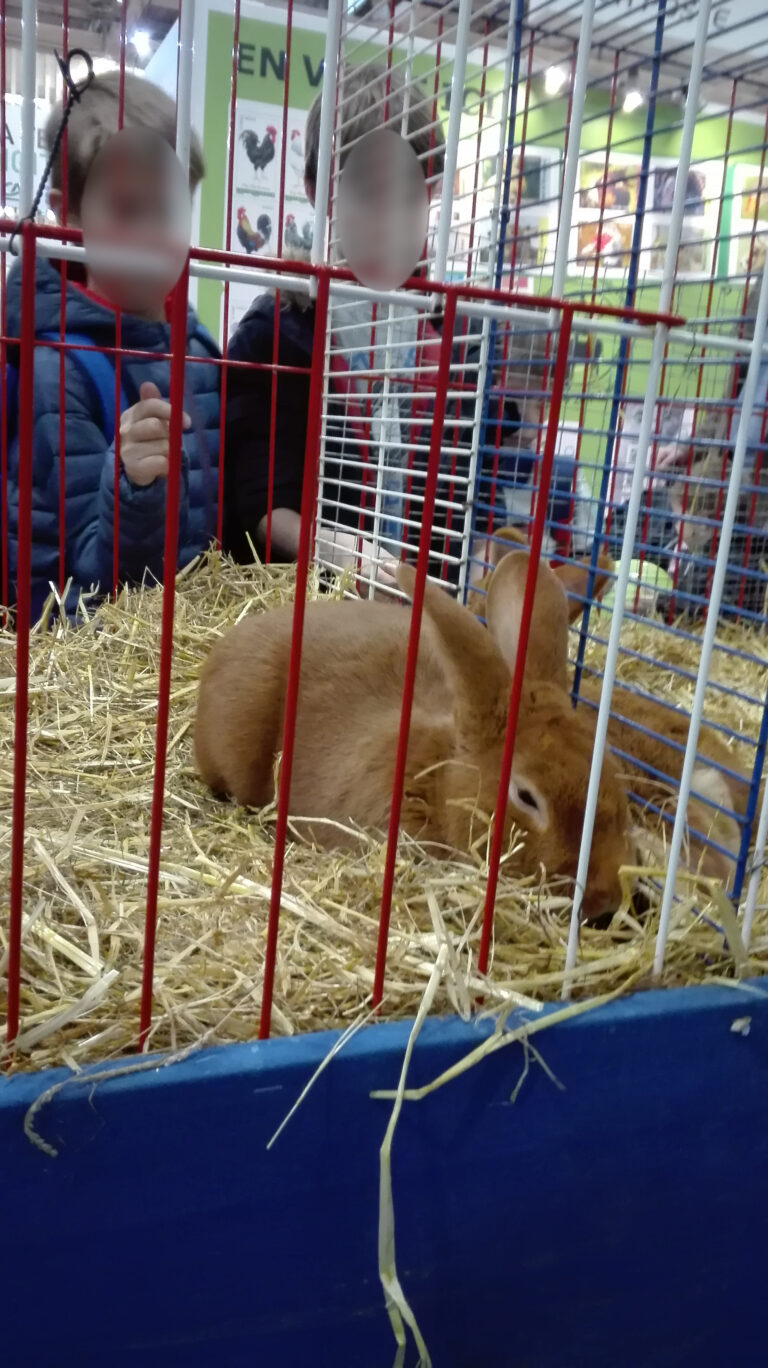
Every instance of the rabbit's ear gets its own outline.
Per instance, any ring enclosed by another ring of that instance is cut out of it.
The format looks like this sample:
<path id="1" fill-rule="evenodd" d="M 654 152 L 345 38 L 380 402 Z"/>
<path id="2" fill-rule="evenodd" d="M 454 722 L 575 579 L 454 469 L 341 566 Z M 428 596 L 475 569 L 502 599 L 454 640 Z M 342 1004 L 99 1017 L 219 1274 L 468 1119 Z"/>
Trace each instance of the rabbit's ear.
<path id="1" fill-rule="evenodd" d="M 528 680 L 550 680 L 566 689 L 568 634 L 567 601 L 563 589 L 548 564 L 540 561 L 526 657 L 526 676 Z M 505 557 L 496 570 L 488 586 L 486 604 L 486 619 L 489 629 L 510 670 L 514 670 L 518 649 L 530 553 L 521 552 Z"/>
<path id="2" fill-rule="evenodd" d="M 474 749 L 505 734 L 511 681 L 508 669 L 490 633 L 445 591 L 428 582 L 425 586 L 424 612 L 435 632 L 437 648 L 444 664 L 454 699 L 454 714 L 457 730 L 462 741 L 468 748 Z M 400 563 L 396 572 L 399 587 L 412 599 L 415 583 L 415 572 L 412 567 Z"/>
<path id="3" fill-rule="evenodd" d="M 574 622 L 583 611 L 588 586 L 590 562 L 587 558 L 578 561 L 564 564 L 556 567 L 554 572 L 568 596 L 568 614 L 569 622 Z M 593 599 L 600 599 L 602 595 L 615 576 L 615 564 L 611 557 L 600 553 L 597 563 L 593 592 Z"/>
<path id="4" fill-rule="evenodd" d="M 503 559 L 512 552 L 522 549 L 527 549 L 528 544 L 523 534 L 513 527 L 501 527 L 488 536 L 487 551 L 487 561 L 493 571 Z"/>

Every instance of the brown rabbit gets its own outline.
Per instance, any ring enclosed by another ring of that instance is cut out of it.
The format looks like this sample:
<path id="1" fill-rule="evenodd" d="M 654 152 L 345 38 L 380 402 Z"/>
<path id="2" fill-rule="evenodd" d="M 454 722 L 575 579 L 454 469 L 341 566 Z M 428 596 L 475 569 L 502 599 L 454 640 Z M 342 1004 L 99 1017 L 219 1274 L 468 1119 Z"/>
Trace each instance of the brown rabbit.
<path id="1" fill-rule="evenodd" d="M 681 778 L 690 717 L 686 712 L 616 684 L 607 738 L 617 757 L 628 794 L 653 804 L 674 812 L 674 800 Z M 741 829 L 737 818 L 745 818 L 749 781 L 723 738 L 705 726 L 699 734 L 698 755 L 687 812 L 689 864 L 705 875 L 729 882 L 741 841 Z M 549 676 L 563 689 L 569 688 L 567 661 L 567 626 L 552 589 L 553 579 L 569 594 L 567 620 L 574 621 L 582 611 L 587 580 L 584 563 L 558 566 L 551 577 L 538 578 L 535 605 L 537 620 L 551 623 Z M 492 628 L 494 582 L 500 574 L 516 574 L 523 584 L 528 557 L 509 554 L 519 546 L 518 533 L 507 538 L 516 545 L 501 548 L 494 569 L 486 578 L 481 610 Z M 601 685 L 591 679 L 582 683 L 581 697 L 588 706 L 577 711 L 591 713 L 594 727 Z M 613 562 L 601 555 L 594 589 L 597 597 L 612 577 Z M 497 639 L 504 628 L 496 624 Z M 552 662 L 559 662 L 559 673 Z"/>
<path id="2" fill-rule="evenodd" d="M 528 549 L 527 539 L 520 531 L 512 527 L 502 527 L 497 529 L 485 539 L 474 542 L 470 564 L 470 585 L 466 598 L 466 605 L 475 616 L 485 618 L 485 602 L 488 583 L 501 559 L 511 551 Z M 475 574 L 479 574 L 479 578 L 475 581 Z"/>
<path id="3" fill-rule="evenodd" d="M 290 804 L 291 812 L 309 820 L 313 836 L 327 843 L 340 844 L 339 822 L 385 830 L 389 815 L 410 619 L 398 604 L 342 601 L 309 603 L 306 612 Z M 520 618 L 519 569 L 515 566 L 496 579 L 489 606 L 491 631 L 487 631 L 439 587 L 426 586 L 401 819 L 402 829 L 419 839 L 465 849 L 483 833 L 483 817 L 495 807 L 516 641 L 509 622 Z M 203 777 L 215 791 L 255 807 L 274 799 L 274 765 L 281 746 L 293 609 L 289 606 L 244 619 L 214 646 L 201 677 L 195 736 L 197 763 Z M 537 621 L 529 650 L 509 794 L 507 826 L 514 821 L 526 835 L 518 860 L 520 870 L 575 877 L 592 747 L 592 719 L 575 713 L 564 690 L 542 674 L 551 667 L 550 624 Z M 615 761 L 605 758 L 584 911 L 594 917 L 619 905 L 619 868 L 628 860 L 627 809 Z M 402 565 L 397 573 L 401 589 L 412 594 L 415 572 Z M 553 573 L 542 565 L 543 584 Z M 504 643 L 501 650 L 492 633 L 498 632 Z"/>

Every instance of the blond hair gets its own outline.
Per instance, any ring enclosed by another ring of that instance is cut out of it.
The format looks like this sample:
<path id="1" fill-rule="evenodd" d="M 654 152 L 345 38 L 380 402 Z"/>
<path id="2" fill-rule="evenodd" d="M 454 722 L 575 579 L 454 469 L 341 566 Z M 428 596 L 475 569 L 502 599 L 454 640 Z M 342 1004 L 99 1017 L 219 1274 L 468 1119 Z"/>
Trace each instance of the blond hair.
<path id="1" fill-rule="evenodd" d="M 407 84 L 398 70 L 389 72 L 381 64 L 369 63 L 359 67 L 348 65 L 344 66 L 338 115 L 340 134 L 340 163 L 343 167 L 346 153 L 361 137 L 380 128 L 387 127 L 400 134 L 404 113 L 407 107 L 405 137 L 418 157 L 425 178 L 442 175 L 445 149 L 442 128 L 439 119 L 433 117 L 430 100 L 420 85 L 413 83 Z M 305 179 L 314 187 L 317 176 L 321 99 L 317 96 L 308 114 L 305 133 Z"/>
<path id="2" fill-rule="evenodd" d="M 74 104 L 67 128 L 67 207 L 70 212 L 78 214 L 87 176 L 97 155 L 119 128 L 120 73 L 111 71 L 93 79 L 90 85 L 81 91 L 80 99 Z M 153 131 L 175 149 L 176 127 L 176 105 L 165 92 L 144 78 L 131 73 L 124 73 L 123 127 Z M 193 130 L 190 147 L 189 172 L 190 187 L 193 191 L 206 173 L 201 144 Z M 49 115 L 45 130 L 45 143 L 50 153 L 62 118 L 62 106 L 56 106 Z M 63 190 L 63 154 L 60 145 L 52 166 L 51 181 L 54 190 Z"/>

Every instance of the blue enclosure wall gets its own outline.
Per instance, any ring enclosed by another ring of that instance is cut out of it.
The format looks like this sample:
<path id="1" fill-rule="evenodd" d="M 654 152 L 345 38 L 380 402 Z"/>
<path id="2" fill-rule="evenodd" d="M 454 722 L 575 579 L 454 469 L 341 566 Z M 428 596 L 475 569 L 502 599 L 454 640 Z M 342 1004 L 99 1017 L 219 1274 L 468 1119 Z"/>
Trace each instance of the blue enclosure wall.
<path id="1" fill-rule="evenodd" d="M 424 1102 L 406 1104 L 395 1139 L 393 1164 L 399 1269 L 437 1368 L 688 1368 L 698 1365 L 753 1367 L 768 1362 L 765 1302 L 768 1267 L 768 998 L 758 991 L 700 989 L 651 993 L 598 1010 L 538 1036 L 537 1045 L 565 1088 L 560 1092 L 534 1064 L 515 1106 L 508 1101 L 523 1061 L 519 1044 L 501 1051 Z M 25 1108 L 57 1075 L 18 1076 L 0 1084 L 2 1148 L 2 1362 L 19 1367 L 275 1365 L 288 1368 L 390 1368 L 395 1353 L 377 1274 L 378 1151 L 391 1104 L 370 1100 L 369 1091 L 396 1084 L 409 1027 L 399 1024 L 368 1028 L 328 1068 L 270 1153 L 264 1145 L 333 1041 L 329 1034 L 209 1050 L 175 1066 L 96 1086 L 70 1086 L 39 1114 L 39 1132 L 60 1150 L 55 1160 L 34 1149 L 22 1133 Z M 427 1022 L 415 1052 L 411 1082 L 424 1082 L 476 1044 L 482 1028 L 447 1020 Z M 750 1017 L 748 1034 L 732 1030 L 734 1020 Z"/>

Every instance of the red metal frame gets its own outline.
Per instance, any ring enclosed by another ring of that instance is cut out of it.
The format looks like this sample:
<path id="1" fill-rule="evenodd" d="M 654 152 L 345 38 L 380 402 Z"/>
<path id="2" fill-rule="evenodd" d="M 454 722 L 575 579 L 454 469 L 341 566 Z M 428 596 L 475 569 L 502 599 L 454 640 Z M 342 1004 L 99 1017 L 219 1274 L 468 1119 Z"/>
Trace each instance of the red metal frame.
<path id="1" fill-rule="evenodd" d="M 0 602 L 5 605 L 8 600 L 8 556 L 7 463 L 8 453 L 7 424 L 3 421 L 0 425 Z M 0 264 L 0 331 L 2 335 L 0 342 L 0 414 L 7 413 L 6 370 L 7 353 L 6 338 L 7 327 L 6 316 L 6 277 L 7 271 L 6 254 L 2 253 Z M 4 7 L 0 16 L 0 107 L 4 112 L 6 97 L 6 26 Z M 7 154 L 5 137 L 0 137 L 0 183 L 4 199 L 7 177 Z"/>
<path id="2" fill-rule="evenodd" d="M 508 274 L 500 289 L 461 282 L 436 282 L 417 275 L 403 287 L 414 296 L 442 296 L 443 320 L 437 373 L 428 384 L 415 376 L 413 388 L 424 388 L 433 398 L 432 422 L 382 887 L 372 1003 L 379 1008 L 384 994 L 389 930 L 420 630 L 432 536 L 452 356 L 461 301 L 561 313 L 541 462 L 537 467 L 530 558 L 523 605 L 519 649 L 511 687 L 494 822 L 489 846 L 488 871 L 478 962 L 481 974 L 488 970 L 508 792 L 522 696 L 525 659 L 537 573 L 542 546 L 573 323 L 576 316 L 623 319 L 650 327 L 661 322 L 674 329 L 685 322 L 679 315 L 606 304 L 597 299 L 597 261 L 591 299 L 563 300 L 514 290 L 515 242 Z M 192 248 L 189 261 L 252 269 L 256 287 L 261 272 L 316 281 L 312 369 L 279 365 L 279 289 L 276 294 L 272 363 L 257 367 L 228 360 L 225 335 L 221 362 L 218 537 L 221 541 L 225 460 L 224 414 L 229 367 L 266 370 L 271 374 L 269 471 L 271 492 L 276 460 L 275 435 L 278 380 L 281 375 L 309 374 L 310 388 L 295 596 L 277 803 L 273 873 L 268 920 L 259 1037 L 270 1036 L 307 591 L 316 513 L 318 463 L 322 418 L 326 332 L 330 293 L 334 283 L 355 281 L 348 269 L 285 259 L 283 249 L 288 111 L 294 0 L 287 0 L 286 39 L 276 256 L 255 259 L 230 250 L 240 1 L 234 0 L 234 31 L 227 178 L 226 248 Z M 31 618 L 30 585 L 32 541 L 33 370 L 35 345 L 58 347 L 60 356 L 59 583 L 63 589 L 66 562 L 65 321 L 67 262 L 61 264 L 62 313 L 60 342 L 36 344 L 34 335 L 36 242 L 82 243 L 80 230 L 66 226 L 62 226 L 22 225 L 22 320 L 19 340 L 19 529 L 14 742 L 7 1039 L 12 1044 L 19 1032 Z M 185 367 L 198 359 L 185 357 L 189 263 L 172 295 L 170 353 L 170 455 L 165 514 L 165 541 L 155 766 L 151 812 L 139 1030 L 140 1048 L 146 1048 L 151 1034 L 173 646 Z M 488 47 L 486 23 L 467 271 L 473 256 Z M 142 354 L 123 347 L 117 313 L 115 348 L 103 349 L 115 358 L 116 378 L 115 474 L 120 472 L 119 427 L 120 368 L 123 357 Z M 123 124 L 127 7 L 122 5 L 118 127 Z M 5 259 L 3 255 L 0 351 L 0 405 L 5 400 Z M 115 479 L 113 590 L 119 583 L 119 482 Z M 433 103 L 436 118 L 443 26 L 442 12 L 438 18 Z M 525 82 L 520 172 L 525 154 L 531 82 Z M 0 98 L 5 93 L 5 24 L 0 22 Z M 395 5 L 389 0 L 388 70 L 392 63 Z M 7 476 L 7 435 L 3 424 L 0 471 L 4 489 Z M 62 39 L 65 54 L 68 41 L 68 0 L 63 0 Z M 513 234 L 516 241 L 522 201 L 518 182 Z M 7 510 L 2 500 L 2 547 L 7 552 Z M 270 554 L 272 498 L 269 494 L 267 560 Z M 0 147 L 0 178 L 5 186 L 5 146 Z M 3 557 L 3 597 L 7 596 L 7 555 Z M 534 38 L 530 35 L 527 67 L 531 75 Z M 606 173 L 612 144 L 612 121 L 606 145 Z M 10 233 L 16 224 L 0 219 L 0 232 Z M 230 285 L 224 282 L 225 333 Z M 499 433 L 503 411 L 502 393 L 498 413 Z M 586 367 L 582 391 L 582 414 L 586 385 Z M 443 545 L 448 547 L 450 515 Z"/>
<path id="3" fill-rule="evenodd" d="M 265 560 L 269 563 L 271 559 L 271 550 L 273 503 L 278 376 L 277 367 L 279 355 L 280 291 L 275 292 L 272 350 L 273 365 L 270 388 L 270 410 L 267 520 L 265 538 Z M 285 196 L 284 192 L 287 145 L 287 119 L 289 98 L 293 23 L 293 0 L 287 0 L 284 82 L 282 121 L 281 164 L 278 210 L 277 239 L 278 255 L 283 257 L 283 241 Z"/>
<path id="4" fill-rule="evenodd" d="M 18 497 L 18 543 L 16 629 L 16 687 L 15 700 L 11 870 L 9 920 L 7 1038 L 9 1044 L 17 1037 L 19 1026 L 25 818 L 27 766 L 29 682 L 29 652 L 31 621 L 30 600 L 32 521 L 33 379 L 35 315 L 35 277 L 36 255 L 35 230 L 31 224 L 23 223 L 20 232 L 22 244 L 21 313 L 22 320 L 19 342 L 19 404 L 18 427 L 19 461 Z"/>
<path id="5" fill-rule="evenodd" d="M 387 946 L 419 633 L 431 536 L 457 310 L 462 299 L 504 304 L 517 303 L 544 312 L 557 306 L 562 316 L 533 528 L 531 564 L 525 598 L 521 639 L 524 645 L 529 629 L 535 570 L 540 555 L 572 323 L 576 314 L 629 318 L 649 324 L 660 321 L 660 315 L 587 301 L 558 301 L 458 283 L 438 283 L 416 279 L 408 284 L 414 293 L 443 295 L 443 332 L 434 387 L 434 405 L 414 597 L 384 873 L 373 992 L 373 1005 L 380 1005 L 384 990 Z M 330 287 L 335 280 L 350 280 L 350 272 L 330 266 L 263 258 L 254 267 L 255 281 L 260 267 L 276 273 L 310 275 L 317 279 L 313 362 L 310 374 L 310 399 L 293 630 L 284 725 L 282 765 L 278 795 L 273 878 L 269 914 L 259 1035 L 263 1038 L 270 1034 L 292 765 L 306 591 L 314 525 L 324 369 L 325 334 Z M 24 310 L 21 339 L 19 593 L 17 611 L 17 697 L 9 975 L 8 1041 L 18 1034 L 23 881 L 23 859 L 30 612 L 32 402 L 35 240 L 80 242 L 80 230 L 40 225 L 22 226 L 24 250 L 22 292 Z M 151 1029 L 172 653 L 186 338 L 186 307 L 188 275 L 186 271 L 174 291 L 171 328 L 171 456 L 166 505 L 165 558 L 158 694 L 157 753 L 152 804 L 139 1038 L 144 1049 Z M 488 962 L 506 804 L 522 685 L 522 665 L 513 678 L 496 816 L 491 843 L 479 967 L 484 973 Z M 241 254 L 196 248 L 190 258 L 244 266 Z M 675 314 L 661 319 L 674 327 L 684 322 Z M 107 350 L 117 355 L 134 354 L 118 346 Z M 272 365 L 273 373 L 298 369 Z M 221 360 L 222 369 L 241 364 Z M 63 349 L 61 341 L 41 344 Z"/>
<path id="6" fill-rule="evenodd" d="M 402 707 L 395 765 L 392 805 L 390 814 L 384 872 L 372 1000 L 373 1007 L 377 1009 L 382 999 L 398 838 L 420 630 L 437 486 L 456 311 L 456 295 L 454 291 L 446 298 L 427 471 L 408 649 L 405 670 Z"/>
<path id="7" fill-rule="evenodd" d="M 563 306 L 564 301 L 552 296 L 536 295 L 457 282 L 439 282 L 415 276 L 404 282 L 402 290 L 426 296 L 438 295 L 446 298 L 451 294 L 468 303 L 484 303 L 503 307 L 516 306 L 544 313 Z M 261 255 L 256 263 L 245 254 L 220 249 L 192 247 L 189 261 L 252 269 L 256 278 L 260 272 L 320 278 L 325 275 L 331 282 L 357 284 L 353 274 L 348 268 Z M 687 321 L 684 316 L 671 312 L 657 312 L 602 303 L 594 300 L 568 299 L 567 306 L 574 314 L 615 319 L 651 327 L 661 323 L 671 328 L 683 327 Z M 82 245 L 81 229 L 44 224 L 34 224 L 34 232 L 37 239 Z M 16 225 L 13 219 L 0 219 L 0 234 L 10 234 Z"/>
<path id="8" fill-rule="evenodd" d="M 115 308 L 115 333 L 116 347 L 114 360 L 115 372 L 114 466 L 113 525 L 113 577 L 112 590 L 114 595 L 118 593 L 119 579 L 120 518 L 119 511 L 121 460 L 120 404 L 122 356 L 121 342 L 122 338 L 121 309 Z M 127 4 L 121 6 L 118 108 L 118 130 L 122 130 L 124 123 L 125 72 L 127 30 Z"/>
<path id="9" fill-rule="evenodd" d="M 568 367 L 568 356 L 573 319 L 573 307 L 570 303 L 563 306 L 555 360 L 550 406 L 530 542 L 530 555 L 522 608 L 519 639 L 512 681 L 507 727 L 500 773 L 496 808 L 489 852 L 488 877 L 478 958 L 478 969 L 481 974 L 487 973 L 490 950 L 495 902 L 504 833 L 504 823 L 516 736 L 534 597 L 540 559 L 557 437 L 560 410 Z"/>
<path id="10" fill-rule="evenodd" d="M 287 685 L 282 756 L 278 794 L 275 834 L 275 853 L 266 945 L 259 1038 L 267 1038 L 270 1033 L 276 959 L 291 781 L 306 596 L 317 490 L 317 474 L 322 405 L 323 359 L 329 298 L 328 274 L 319 275 L 314 321 L 313 360 L 308 412 L 309 416 L 305 454 L 300 533 L 296 574 L 295 604 Z"/>
<path id="11" fill-rule="evenodd" d="M 239 48 L 240 13 L 241 7 L 240 0 L 235 0 L 234 11 L 233 46 L 227 166 L 227 200 L 225 240 L 228 247 L 231 241 L 236 111 Z M 224 496 L 226 433 L 225 417 L 228 370 L 226 365 L 221 369 L 219 463 L 218 474 L 217 543 L 220 547 L 222 540 Z M 222 359 L 226 361 L 228 348 L 229 312 L 229 282 L 225 282 L 223 293 L 223 316 Z"/>
<path id="12" fill-rule="evenodd" d="M 59 592 L 63 595 L 66 579 L 66 395 L 65 372 L 65 355 L 62 347 L 59 356 L 59 567 L 58 580 Z M 66 225 L 68 214 L 68 130 L 65 126 L 61 147 L 61 221 Z M 62 261 L 60 273 L 60 341 L 65 339 L 66 325 L 67 263 Z M 62 57 L 65 62 L 68 56 L 69 12 L 68 0 L 64 0 L 62 11 Z M 66 102 L 69 92 L 65 81 L 62 86 L 62 102 Z"/>
<path id="13" fill-rule="evenodd" d="M 186 267 L 174 290 L 171 317 L 171 355 L 169 400 L 171 408 L 169 427 L 169 469 L 167 477 L 163 593 L 159 670 L 155 768 L 150 826 L 145 934 L 140 1021 L 140 1049 L 146 1044 L 151 1023 L 154 963 L 157 927 L 157 907 L 161 850 L 171 676 L 173 655 L 173 626 L 178 548 L 179 507 L 181 480 L 187 321 L 188 270 Z"/>

